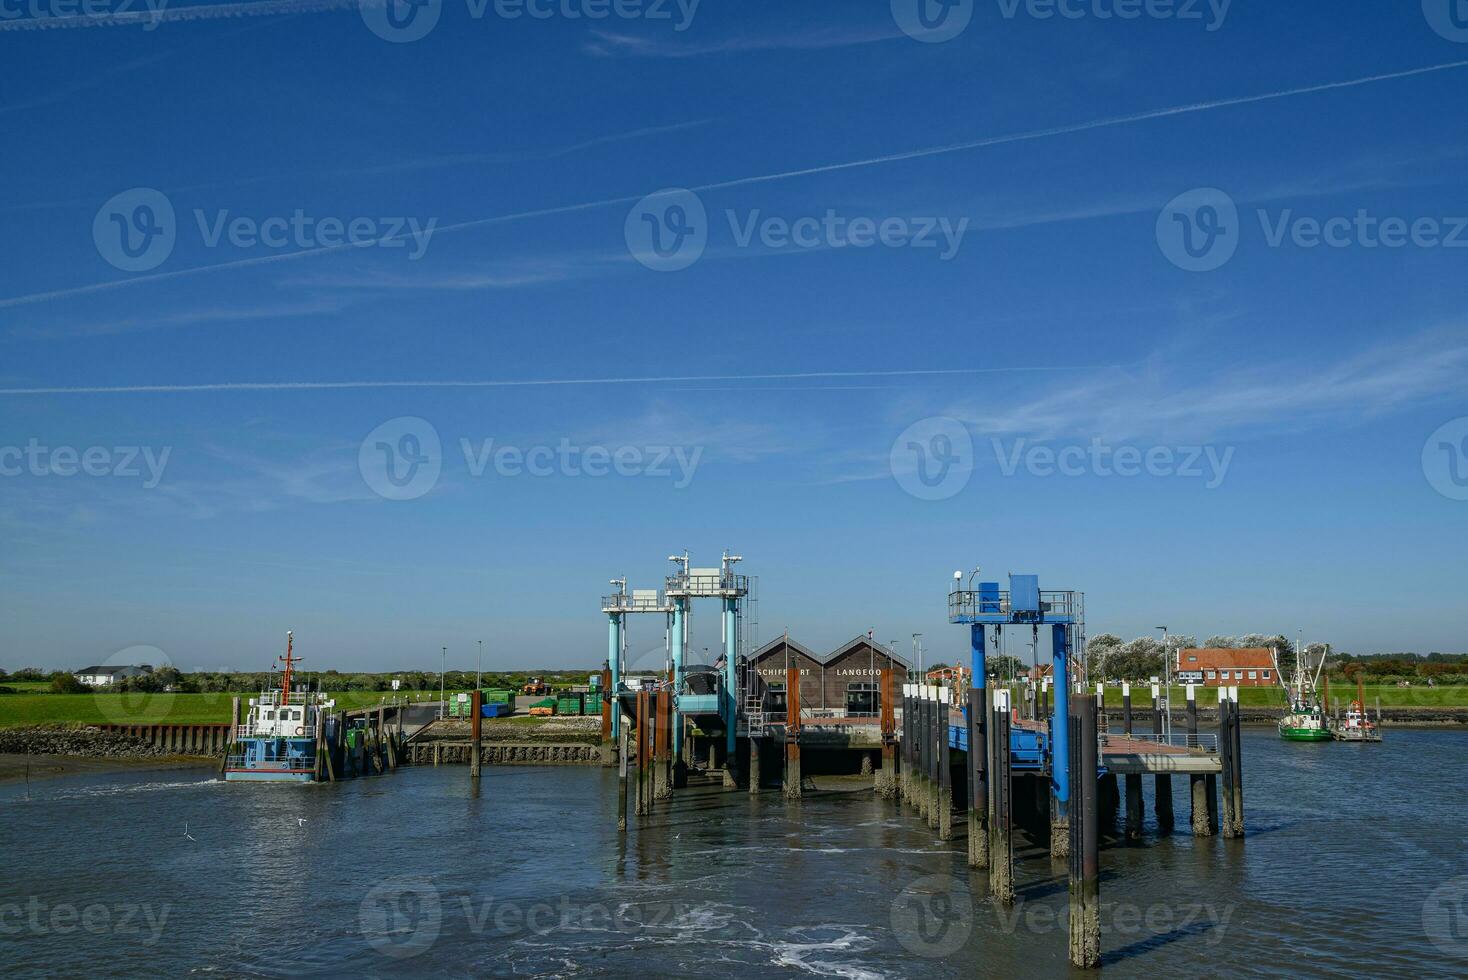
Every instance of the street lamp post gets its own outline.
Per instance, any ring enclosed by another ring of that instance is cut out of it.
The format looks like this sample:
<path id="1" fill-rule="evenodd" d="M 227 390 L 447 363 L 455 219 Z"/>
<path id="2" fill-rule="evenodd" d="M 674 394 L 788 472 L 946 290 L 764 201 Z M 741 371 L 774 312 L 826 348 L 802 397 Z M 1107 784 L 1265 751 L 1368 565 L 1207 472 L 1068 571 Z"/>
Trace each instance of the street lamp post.
<path id="1" fill-rule="evenodd" d="M 1171 731 L 1170 708 L 1171 670 L 1171 655 L 1168 649 L 1168 629 L 1166 625 L 1154 627 L 1162 633 L 1162 643 L 1164 654 L 1164 663 L 1163 686 L 1159 706 L 1162 712 L 1162 734 L 1170 737 Z"/>
<path id="2" fill-rule="evenodd" d="M 480 690 L 482 686 L 482 647 L 483 643 L 482 639 L 477 641 L 478 649 L 476 663 L 476 682 L 475 689 Z"/>
<path id="3" fill-rule="evenodd" d="M 445 680 L 446 664 L 446 646 L 441 647 L 440 700 L 440 718 L 444 717 L 446 709 Z"/>
<path id="4" fill-rule="evenodd" d="M 925 680 L 923 672 L 921 639 L 923 635 L 922 633 L 913 633 L 912 637 L 919 681 L 922 684 Z"/>

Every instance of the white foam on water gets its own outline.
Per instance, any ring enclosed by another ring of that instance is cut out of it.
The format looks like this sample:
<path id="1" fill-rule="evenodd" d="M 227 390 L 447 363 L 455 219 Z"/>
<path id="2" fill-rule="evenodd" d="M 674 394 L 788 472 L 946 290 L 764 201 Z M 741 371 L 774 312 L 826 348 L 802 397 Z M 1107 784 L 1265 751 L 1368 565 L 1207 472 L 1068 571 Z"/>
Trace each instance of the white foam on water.
<path id="1" fill-rule="evenodd" d="M 843 932 L 838 938 L 823 941 L 801 942 L 776 942 L 770 945 L 774 953 L 773 961 L 776 965 L 795 968 L 818 975 L 844 977 L 850 980 L 882 980 L 882 974 L 851 964 L 828 958 L 817 958 L 826 953 L 860 952 L 870 948 L 874 942 L 853 927 L 843 926 L 821 926 L 812 931 L 836 929 Z"/>
<path id="2" fill-rule="evenodd" d="M 175 781 L 88 787 L 63 791 L 43 796 L 33 796 L 34 801 L 43 802 L 98 798 L 149 792 L 156 792 L 223 785 L 223 781 L 216 778 L 201 780 Z"/>

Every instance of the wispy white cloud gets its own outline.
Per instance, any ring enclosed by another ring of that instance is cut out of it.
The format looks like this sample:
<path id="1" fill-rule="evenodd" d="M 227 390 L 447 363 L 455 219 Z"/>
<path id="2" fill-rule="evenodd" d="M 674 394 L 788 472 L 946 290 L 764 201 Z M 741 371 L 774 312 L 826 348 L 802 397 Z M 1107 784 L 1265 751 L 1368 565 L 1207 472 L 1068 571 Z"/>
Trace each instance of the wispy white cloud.
<path id="1" fill-rule="evenodd" d="M 945 411 L 968 422 L 977 434 L 1045 439 L 1094 437 L 1114 442 L 1140 438 L 1189 438 L 1245 437 L 1263 431 L 1295 430 L 1372 418 L 1460 391 L 1468 365 L 1468 337 L 1460 330 L 1433 330 L 1404 341 L 1385 344 L 1328 362 L 1315 360 L 1236 369 L 1203 376 L 1152 360 L 1140 368 L 1115 368 L 1010 404 L 960 403 Z"/>
<path id="2" fill-rule="evenodd" d="M 1468 67 L 1468 59 L 1400 71 L 1269 92 L 1168 107 L 1125 115 L 1097 118 L 1076 123 L 844 161 L 710 182 L 688 188 L 695 191 L 711 191 L 872 167 L 1005 145 L 1047 139 L 1178 116 L 1341 90 Z M 249 258 L 110 281 L 0 298 L 0 309 L 141 285 L 336 253 L 358 245 L 345 244 Z M 542 217 L 571 214 L 631 203 L 643 195 L 632 194 L 439 225 L 434 234 L 453 233 Z M 373 242 L 379 244 L 407 237 L 408 231 Z"/>
<path id="3" fill-rule="evenodd" d="M 44 340 L 103 336 L 165 329 L 293 318 L 334 313 L 344 309 L 347 304 L 340 298 L 321 298 L 302 302 L 240 307 L 214 307 L 145 316 L 131 316 L 116 319 L 42 325 L 29 324 L 15 327 L 8 332 L 7 338 L 21 340 Z"/>
<path id="4" fill-rule="evenodd" d="M 779 34 L 729 36 L 709 41 L 659 35 L 633 35 L 600 30 L 593 31 L 594 39 L 583 44 L 583 50 L 596 56 L 680 59 L 717 54 L 783 50 L 817 50 L 875 43 L 904 37 L 894 25 L 860 28 L 836 25 L 814 30 L 805 29 Z"/>

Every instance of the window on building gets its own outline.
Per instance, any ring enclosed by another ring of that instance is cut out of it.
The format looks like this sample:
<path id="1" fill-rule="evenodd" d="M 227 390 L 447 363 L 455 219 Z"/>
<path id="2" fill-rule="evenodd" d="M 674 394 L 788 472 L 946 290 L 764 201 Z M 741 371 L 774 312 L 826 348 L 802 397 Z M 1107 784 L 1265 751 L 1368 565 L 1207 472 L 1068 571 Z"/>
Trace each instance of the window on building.
<path id="1" fill-rule="evenodd" d="M 1238 680 L 1243 679 L 1243 672 L 1240 670 L 1235 670 L 1233 673 L 1233 679 Z"/>
<path id="2" fill-rule="evenodd" d="M 782 714 L 787 711 L 787 697 L 786 684 L 783 680 L 768 683 L 767 688 L 767 696 L 766 700 L 767 708 L 771 713 Z"/>
<path id="3" fill-rule="evenodd" d="M 1265 680 L 1269 680 L 1271 676 L 1271 672 L 1268 670 L 1262 670 L 1262 678 Z"/>
<path id="4" fill-rule="evenodd" d="M 846 698 L 846 711 L 848 715 L 874 715 L 878 713 L 879 701 L 879 693 L 876 685 L 868 682 L 853 682 L 847 685 Z"/>
<path id="5" fill-rule="evenodd" d="M 1208 669 L 1205 673 L 1206 679 L 1217 679 L 1217 671 L 1214 669 Z"/>
<path id="6" fill-rule="evenodd" d="M 1258 680 L 1258 672 L 1255 670 L 1248 670 L 1248 679 L 1253 680 Z"/>
<path id="7" fill-rule="evenodd" d="M 1191 662 L 1197 662 L 1197 658 L 1196 655 L 1190 655 L 1188 659 L 1190 663 Z"/>

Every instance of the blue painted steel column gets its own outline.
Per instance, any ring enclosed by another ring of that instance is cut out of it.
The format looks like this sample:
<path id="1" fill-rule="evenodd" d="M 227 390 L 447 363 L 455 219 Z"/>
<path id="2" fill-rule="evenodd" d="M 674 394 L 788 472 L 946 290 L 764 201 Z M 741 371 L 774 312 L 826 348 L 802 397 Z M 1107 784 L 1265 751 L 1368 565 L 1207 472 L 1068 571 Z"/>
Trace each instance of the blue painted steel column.
<path id="1" fill-rule="evenodd" d="M 983 624 L 977 623 L 971 625 L 971 688 L 982 692 L 986 687 L 985 632 Z M 971 709 L 975 705 L 982 703 L 982 697 L 976 701 L 971 699 L 970 703 Z"/>
<path id="2" fill-rule="evenodd" d="M 606 693 L 612 697 L 612 734 L 615 741 L 620 732 L 620 707 L 617 698 L 621 681 L 621 638 L 622 614 L 612 612 L 609 616 L 608 662 L 611 676 L 610 681 L 611 691 Z"/>
<path id="3" fill-rule="evenodd" d="M 1068 819 L 1070 792 L 1068 743 L 1069 739 L 1068 710 L 1069 686 L 1067 662 L 1068 658 L 1066 627 L 1062 624 L 1052 624 L 1054 701 L 1052 721 L 1050 726 L 1052 751 L 1051 762 L 1052 778 L 1057 818 L 1064 820 Z"/>
<path id="4" fill-rule="evenodd" d="M 685 613 L 686 603 L 690 600 L 678 596 L 674 601 L 670 641 L 674 686 L 672 699 L 673 721 L 673 732 L 672 747 L 674 760 L 680 759 L 683 738 L 681 715 L 677 708 L 677 701 L 683 678 Z"/>
<path id="5" fill-rule="evenodd" d="M 736 732 L 738 706 L 737 691 L 736 646 L 736 623 L 737 599 L 725 597 L 723 615 L 724 656 L 725 660 L 724 678 L 726 731 L 726 758 L 729 766 L 732 770 L 737 751 Z"/>

